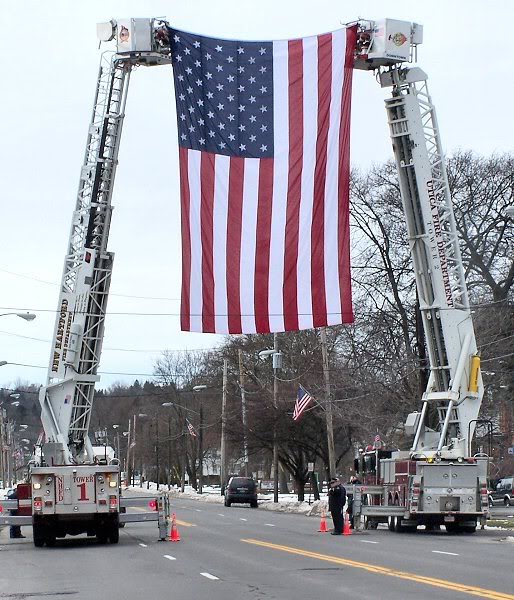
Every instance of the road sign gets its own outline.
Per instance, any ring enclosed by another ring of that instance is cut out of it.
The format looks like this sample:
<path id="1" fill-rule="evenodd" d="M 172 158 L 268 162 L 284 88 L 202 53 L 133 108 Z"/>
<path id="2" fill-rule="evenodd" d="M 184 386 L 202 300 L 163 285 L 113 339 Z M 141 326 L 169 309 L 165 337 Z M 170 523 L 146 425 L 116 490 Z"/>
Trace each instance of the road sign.
<path id="1" fill-rule="evenodd" d="M 314 470 L 314 462 L 308 462 L 308 470 L 309 472 L 313 472 Z"/>
<path id="2" fill-rule="evenodd" d="M 510 455 L 514 455 L 514 447 L 509 447 L 508 450 L 508 454 Z"/>

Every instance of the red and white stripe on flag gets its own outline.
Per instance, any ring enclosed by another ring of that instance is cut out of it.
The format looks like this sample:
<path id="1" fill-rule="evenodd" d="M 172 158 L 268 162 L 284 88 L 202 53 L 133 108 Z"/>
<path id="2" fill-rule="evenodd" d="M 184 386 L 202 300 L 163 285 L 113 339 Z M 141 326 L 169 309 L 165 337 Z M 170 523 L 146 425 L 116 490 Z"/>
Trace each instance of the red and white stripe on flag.
<path id="1" fill-rule="evenodd" d="M 353 322 L 351 292 L 349 246 L 349 144 L 352 72 L 355 28 L 346 28 L 331 33 L 295 40 L 273 42 L 273 157 L 253 158 L 223 155 L 179 146 L 182 217 L 182 278 L 181 329 L 188 331 L 223 333 L 263 333 L 301 329 Z"/>

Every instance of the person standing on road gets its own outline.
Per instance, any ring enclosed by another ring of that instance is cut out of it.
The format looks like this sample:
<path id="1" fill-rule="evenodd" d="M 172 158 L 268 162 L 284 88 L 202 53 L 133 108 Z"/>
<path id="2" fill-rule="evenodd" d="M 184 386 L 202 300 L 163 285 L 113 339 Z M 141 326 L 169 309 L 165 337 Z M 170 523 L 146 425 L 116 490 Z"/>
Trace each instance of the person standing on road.
<path id="1" fill-rule="evenodd" d="M 12 525 L 10 528 L 10 538 L 14 539 L 15 538 L 25 538 L 21 532 L 21 526 L 17 525 Z M 18 499 L 17 488 L 13 488 L 15 489 L 9 494 L 7 496 L 8 499 Z M 18 514 L 18 510 L 11 510 L 10 512 L 11 516 L 15 516 Z"/>
<path id="2" fill-rule="evenodd" d="M 341 535 L 343 530 L 344 520 L 343 512 L 346 501 L 346 491 L 339 479 L 335 478 L 330 479 L 328 494 L 328 507 L 332 517 L 334 528 L 330 535 Z"/>
<path id="3" fill-rule="evenodd" d="M 350 528 L 353 529 L 354 527 L 354 523 L 353 516 L 354 518 L 353 506 L 354 502 L 355 486 L 362 483 L 356 475 L 352 475 L 349 482 L 351 485 L 350 493 L 347 494 L 348 500 L 348 504 L 346 512 L 349 516 L 350 524 Z"/>

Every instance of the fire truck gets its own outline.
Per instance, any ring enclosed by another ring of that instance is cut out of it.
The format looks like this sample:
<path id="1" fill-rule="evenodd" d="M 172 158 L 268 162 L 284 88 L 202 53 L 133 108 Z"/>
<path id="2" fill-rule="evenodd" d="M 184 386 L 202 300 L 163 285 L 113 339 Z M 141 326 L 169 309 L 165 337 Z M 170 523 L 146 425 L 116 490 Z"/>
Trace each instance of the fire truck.
<path id="1" fill-rule="evenodd" d="M 409 415 L 405 430 L 415 436 L 410 450 L 375 456 L 373 485 L 358 486 L 354 495 L 354 514 L 376 524 L 383 519 L 395 530 L 444 523 L 448 530 L 474 531 L 477 520 L 487 515 L 486 457 L 472 456 L 470 446 L 478 416 L 483 390 L 470 308 L 435 111 L 428 91 L 426 74 L 413 64 L 418 46 L 422 41 L 422 26 L 413 23 L 387 19 L 379 21 L 358 21 L 354 68 L 373 72 L 383 88 L 391 89 L 391 97 L 386 100 L 386 110 L 397 168 L 430 364 L 430 376 L 420 412 Z M 118 525 L 130 515 L 120 515 L 119 468 L 116 460 L 96 460 L 88 434 L 102 345 L 114 255 L 107 248 L 113 208 L 111 204 L 130 76 L 135 67 L 171 64 L 168 23 L 162 19 L 114 19 L 96 26 L 100 42 L 113 42 L 117 49 L 102 56 L 64 266 L 46 385 L 39 391 L 45 441 L 30 471 L 32 514 L 35 546 L 52 545 L 57 537 L 85 532 L 112 543 L 118 542 Z M 428 415 L 437 414 L 438 428 L 428 427 Z"/>
<path id="2" fill-rule="evenodd" d="M 416 24 L 387 19 L 380 21 L 358 23 L 358 39 L 355 57 L 355 68 L 373 71 L 382 87 L 392 92 L 385 105 L 398 176 L 429 362 L 430 372 L 420 411 L 409 414 L 405 424 L 405 434 L 414 436 L 410 449 L 403 451 L 368 450 L 357 461 L 364 484 L 355 490 L 354 516 L 358 521 L 363 514 L 366 525 L 375 526 L 380 522 L 387 522 L 390 530 L 400 531 L 445 525 L 447 532 L 474 532 L 478 521 L 484 523 L 488 513 L 487 475 L 488 457 L 482 453 L 472 453 L 472 440 L 479 418 L 483 389 L 472 318 L 436 114 L 428 89 L 427 76 L 421 68 L 408 64 L 416 61 L 417 47 L 422 41 L 422 27 Z"/>
<path id="3" fill-rule="evenodd" d="M 44 442 L 33 458 L 29 473 L 32 516 L 1 517 L 0 524 L 32 524 L 34 546 L 55 545 L 56 538 L 83 533 L 97 537 L 100 542 L 118 543 L 119 528 L 124 522 L 157 520 L 161 539 L 165 539 L 169 513 L 168 498 L 162 495 L 154 501 L 155 514 L 123 513 L 127 506 L 146 505 L 146 499 L 121 499 L 119 460 L 96 455 L 88 434 L 101 354 L 108 297 L 114 256 L 107 248 L 112 211 L 111 203 L 128 88 L 131 72 L 138 66 L 153 66 L 171 63 L 166 23 L 152 19 L 127 19 L 99 24 L 96 30 L 101 41 L 117 40 L 117 51 L 102 53 L 91 119 L 88 129 L 84 161 L 80 171 L 78 191 L 64 264 L 46 384 L 40 390 L 41 419 L 44 431 Z M 23 507 L 28 500 L 11 500 L 0 503 L 0 512 Z"/>

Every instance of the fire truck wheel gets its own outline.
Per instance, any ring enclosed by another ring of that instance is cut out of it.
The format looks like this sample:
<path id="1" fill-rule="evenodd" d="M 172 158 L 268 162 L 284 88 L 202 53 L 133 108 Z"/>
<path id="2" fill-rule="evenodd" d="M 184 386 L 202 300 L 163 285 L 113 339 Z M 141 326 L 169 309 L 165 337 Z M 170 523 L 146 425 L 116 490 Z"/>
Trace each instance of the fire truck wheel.
<path id="1" fill-rule="evenodd" d="M 119 541 L 119 529 L 118 524 L 114 523 L 110 528 L 109 535 L 108 534 L 109 540 L 110 544 L 117 544 Z"/>
<path id="2" fill-rule="evenodd" d="M 104 528 L 98 531 L 97 532 L 96 536 L 99 544 L 106 544 L 106 543 L 108 539 L 108 535 Z"/>
<path id="3" fill-rule="evenodd" d="M 396 517 L 392 516 L 389 516 L 388 519 L 388 528 L 391 532 L 395 531 L 396 523 Z"/>
<path id="4" fill-rule="evenodd" d="M 54 547 L 56 543 L 56 536 L 53 534 L 52 533 L 48 533 L 45 539 L 45 540 L 47 547 Z"/>
<path id="5" fill-rule="evenodd" d="M 476 531 L 476 524 L 475 526 L 471 525 L 467 526 L 461 526 L 462 533 L 463 532 L 469 534 L 474 534 Z"/>
<path id="6" fill-rule="evenodd" d="M 405 530 L 404 526 L 403 526 L 401 517 L 397 517 L 396 520 L 395 527 L 395 531 L 398 533 L 403 533 Z"/>
<path id="7" fill-rule="evenodd" d="M 445 526 L 446 530 L 448 534 L 453 534 L 458 533 L 459 529 L 459 527 L 457 523 L 446 523 Z"/>
<path id="8" fill-rule="evenodd" d="M 37 547 L 43 547 L 45 540 L 44 530 L 42 525 L 38 524 L 34 524 L 33 527 L 33 538 L 34 546 Z"/>

